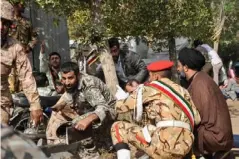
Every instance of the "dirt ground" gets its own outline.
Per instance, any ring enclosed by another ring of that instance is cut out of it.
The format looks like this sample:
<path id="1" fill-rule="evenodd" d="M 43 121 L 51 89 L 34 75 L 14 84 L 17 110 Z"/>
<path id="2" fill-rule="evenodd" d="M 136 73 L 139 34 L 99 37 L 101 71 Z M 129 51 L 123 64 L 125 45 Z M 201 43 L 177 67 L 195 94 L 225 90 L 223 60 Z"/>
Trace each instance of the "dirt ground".
<path id="1" fill-rule="evenodd" d="M 239 101 L 228 101 L 227 103 L 228 105 L 231 117 L 232 125 L 233 129 L 233 133 L 236 134 L 238 134 L 239 136 Z"/>

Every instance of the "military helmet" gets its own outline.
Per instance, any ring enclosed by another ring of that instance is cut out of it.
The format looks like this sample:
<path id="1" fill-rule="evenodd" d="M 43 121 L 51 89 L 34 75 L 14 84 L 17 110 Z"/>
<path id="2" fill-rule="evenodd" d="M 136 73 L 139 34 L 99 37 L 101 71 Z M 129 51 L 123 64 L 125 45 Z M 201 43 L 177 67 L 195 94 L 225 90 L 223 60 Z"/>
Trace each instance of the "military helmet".
<path id="1" fill-rule="evenodd" d="M 12 21 L 14 18 L 13 11 L 13 7 L 10 2 L 9 2 L 6 0 L 2 0 L 1 3 L 1 18 L 2 18 Z"/>

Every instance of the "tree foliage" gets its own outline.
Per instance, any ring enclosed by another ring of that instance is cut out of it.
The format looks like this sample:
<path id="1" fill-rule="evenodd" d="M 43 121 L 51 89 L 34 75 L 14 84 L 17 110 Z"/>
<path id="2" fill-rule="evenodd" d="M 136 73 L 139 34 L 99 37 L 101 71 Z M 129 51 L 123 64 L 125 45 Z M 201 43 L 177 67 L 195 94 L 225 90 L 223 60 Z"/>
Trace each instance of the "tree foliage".
<path id="1" fill-rule="evenodd" d="M 199 38 L 203 40 L 209 40 L 216 32 L 218 25 L 217 21 L 220 21 L 220 7 L 223 3 L 223 13 L 225 16 L 225 24 L 222 28 L 222 35 L 228 38 L 225 39 L 230 39 L 231 35 L 234 34 L 238 27 L 238 19 L 239 11 L 238 6 L 239 0 L 196 0 L 192 1 L 188 0 L 176 0 L 172 1 L 164 0 L 36 0 L 40 7 L 48 11 L 53 12 L 58 15 L 68 17 L 68 24 L 70 37 L 74 39 L 79 39 L 79 38 L 87 40 L 94 34 L 98 34 L 104 37 L 115 36 L 125 37 L 129 35 L 136 36 L 145 36 L 151 39 L 167 39 L 170 37 L 180 37 L 182 36 L 194 39 Z M 98 3 L 98 7 L 94 6 Z M 13 1 L 20 1 L 18 0 L 10 0 Z M 28 0 L 20 0 L 23 1 L 30 1 Z"/>

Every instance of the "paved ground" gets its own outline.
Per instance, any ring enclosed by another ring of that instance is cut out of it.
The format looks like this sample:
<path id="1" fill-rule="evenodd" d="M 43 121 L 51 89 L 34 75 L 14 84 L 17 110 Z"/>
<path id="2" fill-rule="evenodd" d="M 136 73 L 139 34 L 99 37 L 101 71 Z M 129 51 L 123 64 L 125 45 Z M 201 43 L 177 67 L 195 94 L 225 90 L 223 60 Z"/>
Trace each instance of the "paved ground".
<path id="1" fill-rule="evenodd" d="M 238 134 L 239 136 L 239 101 L 234 102 L 230 101 L 228 103 L 227 101 L 231 117 L 232 125 L 233 129 L 233 133 L 236 134 Z"/>

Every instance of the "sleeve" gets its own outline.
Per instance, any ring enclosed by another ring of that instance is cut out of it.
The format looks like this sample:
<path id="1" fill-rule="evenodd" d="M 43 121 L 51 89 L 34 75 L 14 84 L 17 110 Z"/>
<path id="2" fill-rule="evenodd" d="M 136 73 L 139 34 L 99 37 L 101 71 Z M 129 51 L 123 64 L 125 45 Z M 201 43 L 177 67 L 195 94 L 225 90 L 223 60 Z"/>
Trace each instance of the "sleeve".
<path id="1" fill-rule="evenodd" d="M 48 62 L 46 53 L 41 53 L 41 51 L 39 55 L 40 65 L 40 72 L 42 72 L 46 73 L 48 70 Z"/>
<path id="2" fill-rule="evenodd" d="M 138 73 L 134 76 L 130 76 L 129 79 L 135 79 L 141 83 L 143 83 L 146 78 L 148 75 L 148 71 L 146 65 L 143 60 L 142 60 L 138 54 L 134 53 L 132 53 L 132 60 L 131 64 L 133 68 L 135 68 Z"/>
<path id="3" fill-rule="evenodd" d="M 18 44 L 15 49 L 16 59 L 16 68 L 18 75 L 20 82 L 21 80 L 23 90 L 30 104 L 30 110 L 36 110 L 41 109 L 39 97 L 35 80 L 32 74 L 32 70 L 31 65 L 26 53 L 24 51 L 23 53 L 23 48 Z"/>
<path id="4" fill-rule="evenodd" d="M 117 100 L 115 107 L 116 111 L 116 112 L 120 114 L 120 113 L 124 113 L 134 110 L 134 109 L 136 102 L 137 98 L 136 97 L 136 91 L 134 92 L 124 100 Z"/>
<path id="5" fill-rule="evenodd" d="M 84 92 L 85 96 L 85 97 L 87 101 L 91 106 L 95 108 L 95 109 L 94 113 L 98 116 L 101 122 L 103 122 L 106 116 L 106 112 L 109 111 L 110 107 L 107 103 L 104 97 L 99 89 L 93 86 L 89 86 L 91 87 L 86 88 L 85 93 Z"/>

